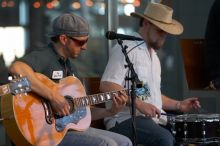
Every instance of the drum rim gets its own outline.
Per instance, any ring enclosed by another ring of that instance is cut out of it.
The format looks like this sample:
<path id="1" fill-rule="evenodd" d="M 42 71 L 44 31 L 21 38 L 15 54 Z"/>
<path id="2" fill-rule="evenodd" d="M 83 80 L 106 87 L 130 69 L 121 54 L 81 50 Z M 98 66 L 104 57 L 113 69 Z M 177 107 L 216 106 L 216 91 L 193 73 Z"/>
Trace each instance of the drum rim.
<path id="1" fill-rule="evenodd" d="M 219 122 L 220 120 L 220 114 L 181 114 L 183 115 L 178 115 L 175 117 L 174 117 L 173 121 L 178 122 Z"/>

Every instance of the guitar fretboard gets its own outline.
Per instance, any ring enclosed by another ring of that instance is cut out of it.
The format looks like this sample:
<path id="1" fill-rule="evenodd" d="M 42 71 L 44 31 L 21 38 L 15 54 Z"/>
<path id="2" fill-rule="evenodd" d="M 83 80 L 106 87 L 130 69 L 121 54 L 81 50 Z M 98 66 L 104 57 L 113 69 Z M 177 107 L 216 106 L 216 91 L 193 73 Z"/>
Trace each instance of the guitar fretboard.
<path id="1" fill-rule="evenodd" d="M 120 91 L 111 91 L 113 92 L 108 92 L 96 94 L 83 97 L 81 97 L 73 99 L 74 105 L 76 107 L 81 107 L 86 106 L 93 105 L 106 102 L 110 100 L 112 100 L 113 95 L 117 95 L 121 94 L 119 93 Z M 126 90 L 121 90 L 121 91 L 125 91 Z"/>
<path id="2" fill-rule="evenodd" d="M 10 93 L 10 89 L 8 84 L 0 86 L 0 96 L 1 96 L 5 94 Z"/>

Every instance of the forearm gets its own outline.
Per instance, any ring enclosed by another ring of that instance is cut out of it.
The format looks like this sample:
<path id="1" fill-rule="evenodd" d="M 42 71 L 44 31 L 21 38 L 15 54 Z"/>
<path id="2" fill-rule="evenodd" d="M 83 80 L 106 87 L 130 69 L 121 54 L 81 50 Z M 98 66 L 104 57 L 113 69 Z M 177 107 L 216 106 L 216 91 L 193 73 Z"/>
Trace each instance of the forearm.
<path id="1" fill-rule="evenodd" d="M 162 108 L 165 110 L 179 110 L 179 105 L 180 107 L 179 103 L 180 105 L 180 101 L 172 99 L 164 95 L 162 95 L 161 99 L 162 97 Z"/>
<path id="2" fill-rule="evenodd" d="M 31 87 L 32 91 L 33 91 L 43 97 L 50 100 L 51 99 L 53 95 L 52 95 L 53 93 L 49 87 L 48 87 L 43 83 L 39 80 L 36 74 L 32 69 L 31 67 L 30 67 L 26 64 L 22 62 L 18 61 L 16 61 L 16 62 L 12 64 L 12 65 L 9 69 L 10 73 L 14 74 L 18 74 L 24 76 L 26 76 L 29 80 L 31 84 Z"/>
<path id="3" fill-rule="evenodd" d="M 136 98 L 135 103 L 136 108 L 140 111 L 141 111 L 141 107 L 143 107 L 143 101 Z"/>

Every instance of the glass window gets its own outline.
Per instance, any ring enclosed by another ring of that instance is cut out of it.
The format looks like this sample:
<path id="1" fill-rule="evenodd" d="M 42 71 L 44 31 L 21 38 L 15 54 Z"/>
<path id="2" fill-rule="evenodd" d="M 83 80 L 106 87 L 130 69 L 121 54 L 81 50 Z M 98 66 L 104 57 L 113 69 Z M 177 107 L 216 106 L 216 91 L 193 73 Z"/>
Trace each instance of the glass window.
<path id="1" fill-rule="evenodd" d="M 4 16 L 9 15 L 8 20 L 16 20 L 12 25 L 12 21 L 2 21 L 7 18 L 0 18 L 0 22 L 8 22 L 3 24 L 6 26 L 14 25 L 19 26 L 22 28 L 16 28 L 19 30 L 13 31 L 13 36 L 17 38 L 16 41 L 20 44 L 13 48 L 9 45 L 6 47 L 4 47 L 4 50 L 9 47 L 13 49 L 7 49 L 7 51 L 15 52 L 15 55 L 13 57 L 13 53 L 8 53 L 6 58 L 11 61 L 6 61 L 7 65 L 16 57 L 20 57 L 24 54 L 25 50 L 28 52 L 48 43 L 49 39 L 48 39 L 47 35 L 51 30 L 51 23 L 53 19 L 59 15 L 67 12 L 74 13 L 83 17 L 89 22 L 90 26 L 90 38 L 88 42 L 88 49 L 82 53 L 80 57 L 74 60 L 74 62 L 81 76 L 101 76 L 105 68 L 108 58 L 108 42 L 105 36 L 106 29 L 108 24 L 107 22 L 108 18 L 107 17 L 106 10 L 108 2 L 112 2 L 112 0 L 18 0 L 14 1 L 13 7 L 9 7 L 5 5 L 0 5 L 5 7 L 1 8 L 1 12 L 5 14 Z M 129 14 L 134 11 L 143 12 L 148 1 L 149 0 L 118 0 L 117 6 L 118 14 L 117 18 L 119 22 L 117 31 L 121 33 L 129 34 L 135 30 L 136 30 L 137 19 L 129 17 Z M 113 20 L 113 24 L 117 22 L 117 20 Z M 110 10 L 110 14 L 113 10 Z M 6 39 L 7 37 L 3 38 Z"/>
<path id="2" fill-rule="evenodd" d="M 23 27 L 16 26 L 18 27 L 0 27 L 0 41 L 1 39 L 0 48 L 0 53 L 3 57 L 4 61 L 7 67 L 8 66 L 11 64 L 11 63 L 16 57 L 19 58 L 23 56 L 25 52 L 25 32 Z"/>

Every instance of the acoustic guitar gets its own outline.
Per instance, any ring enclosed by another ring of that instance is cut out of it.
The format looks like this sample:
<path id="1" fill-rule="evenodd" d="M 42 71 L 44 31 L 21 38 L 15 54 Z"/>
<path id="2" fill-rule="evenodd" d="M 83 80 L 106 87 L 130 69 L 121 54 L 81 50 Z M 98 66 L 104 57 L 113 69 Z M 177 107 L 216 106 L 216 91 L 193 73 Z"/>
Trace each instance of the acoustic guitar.
<path id="1" fill-rule="evenodd" d="M 90 125 L 91 121 L 90 105 L 93 105 L 105 102 L 112 99 L 113 94 L 117 94 L 119 91 L 98 94 L 92 95 L 87 96 L 83 86 L 79 80 L 75 77 L 71 76 L 61 79 L 59 83 L 54 82 L 42 74 L 36 73 L 37 76 L 41 82 L 51 89 L 55 91 L 57 90 L 68 102 L 70 106 L 70 115 L 62 117 L 57 116 L 52 110 L 50 105 L 48 101 L 34 93 L 30 91 L 26 96 L 20 95 L 22 96 L 17 95 L 4 97 L 2 101 L 2 105 L 4 113 L 4 118 L 8 120 L 4 120 L 4 124 L 6 128 L 6 131 L 16 146 L 26 146 L 30 145 L 41 146 L 55 146 L 59 144 L 65 135 L 68 130 L 72 130 L 83 131 L 87 129 Z"/>

